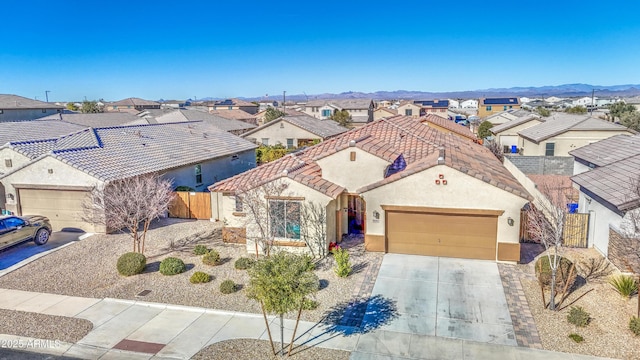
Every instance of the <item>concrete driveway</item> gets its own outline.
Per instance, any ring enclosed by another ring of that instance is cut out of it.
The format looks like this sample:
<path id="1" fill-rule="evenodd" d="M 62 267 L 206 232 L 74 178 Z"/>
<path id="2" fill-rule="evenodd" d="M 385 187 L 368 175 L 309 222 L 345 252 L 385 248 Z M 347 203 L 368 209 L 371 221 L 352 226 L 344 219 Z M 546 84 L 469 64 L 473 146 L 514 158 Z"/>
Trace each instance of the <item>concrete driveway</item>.
<path id="1" fill-rule="evenodd" d="M 0 275 L 5 270 L 28 259 L 32 258 L 39 254 L 54 250 L 66 245 L 74 241 L 78 241 L 82 237 L 86 237 L 88 234 L 76 232 L 60 232 L 53 232 L 48 242 L 44 245 L 38 246 L 32 241 L 28 241 L 5 249 L 0 251 Z"/>
<path id="2" fill-rule="evenodd" d="M 373 289 L 372 296 L 378 295 L 396 302 L 398 317 L 383 326 L 379 329 L 393 332 L 441 337 L 517 346 L 514 331 L 501 280 L 496 263 L 488 261 L 394 254 L 385 254 Z"/>

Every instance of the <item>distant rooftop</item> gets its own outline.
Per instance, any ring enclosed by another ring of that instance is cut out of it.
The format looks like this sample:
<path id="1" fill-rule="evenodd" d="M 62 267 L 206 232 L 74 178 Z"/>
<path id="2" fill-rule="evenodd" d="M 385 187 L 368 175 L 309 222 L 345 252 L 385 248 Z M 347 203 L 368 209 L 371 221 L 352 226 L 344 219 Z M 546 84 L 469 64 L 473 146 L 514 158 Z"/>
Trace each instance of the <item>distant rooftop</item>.
<path id="1" fill-rule="evenodd" d="M 49 103 L 41 101 L 31 99 L 20 96 L 9 94 L 0 94 L 0 109 L 7 110 L 42 109 L 63 109 L 64 107 L 53 103 Z"/>
<path id="2" fill-rule="evenodd" d="M 480 101 L 480 105 L 519 105 L 520 103 L 519 98 L 515 97 L 509 97 L 505 98 L 481 98 Z"/>

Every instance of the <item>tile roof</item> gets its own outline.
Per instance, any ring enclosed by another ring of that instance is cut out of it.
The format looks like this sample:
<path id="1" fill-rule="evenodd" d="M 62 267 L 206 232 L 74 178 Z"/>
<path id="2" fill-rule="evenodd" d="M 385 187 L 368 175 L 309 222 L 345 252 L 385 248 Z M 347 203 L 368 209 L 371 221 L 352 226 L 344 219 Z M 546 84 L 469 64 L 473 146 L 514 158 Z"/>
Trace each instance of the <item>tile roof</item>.
<path id="1" fill-rule="evenodd" d="M 226 131 L 247 130 L 255 128 L 257 126 L 242 121 L 226 118 L 216 115 L 207 112 L 189 109 L 172 109 L 168 111 L 163 111 L 163 113 L 155 118 L 158 123 L 194 121 L 203 121 L 220 129 Z M 152 114 L 155 112 L 149 112 Z"/>
<path id="2" fill-rule="evenodd" d="M 591 163 L 597 166 L 604 166 L 626 158 L 640 154 L 640 135 L 633 136 L 620 134 L 599 141 L 576 149 L 568 153 L 574 157 Z"/>
<path id="3" fill-rule="evenodd" d="M 59 105 L 31 99 L 11 94 L 0 94 L 0 109 L 6 110 L 35 109 L 63 109 L 64 107 Z"/>
<path id="4" fill-rule="evenodd" d="M 614 206 L 621 211 L 631 210 L 640 206 L 640 199 L 637 193 L 631 189 L 631 184 L 640 178 L 640 154 L 638 154 L 580 174 L 574 175 L 571 179 L 573 182 Z"/>
<path id="5" fill-rule="evenodd" d="M 226 100 L 221 100 L 212 102 L 210 106 L 249 106 L 258 107 L 259 105 L 254 104 L 254 103 L 239 99 L 224 99 Z"/>
<path id="6" fill-rule="evenodd" d="M 238 109 L 233 109 L 229 110 L 212 110 L 208 113 L 227 119 L 236 120 L 255 120 L 255 116 L 245 111 Z"/>
<path id="7" fill-rule="evenodd" d="M 568 131 L 588 131 L 592 130 L 599 131 L 629 131 L 629 129 L 621 125 L 613 123 L 586 115 L 577 116 L 568 114 L 555 113 L 553 116 L 547 117 L 545 122 L 522 130 L 518 132 L 519 135 L 537 143 Z"/>
<path id="8" fill-rule="evenodd" d="M 57 120 L 33 120 L 31 121 L 9 122 L 2 122 L 0 125 L 0 146 L 15 141 L 41 140 L 64 135 L 87 128 L 86 127 Z"/>
<path id="9" fill-rule="evenodd" d="M 546 121 L 538 115 L 529 113 L 529 114 L 524 116 L 515 118 L 515 119 L 495 126 L 490 129 L 491 133 L 497 134 L 504 131 L 526 123 L 530 121 L 535 120 L 542 122 Z M 486 118 L 487 121 L 491 122 L 490 118 Z"/>
<path id="10" fill-rule="evenodd" d="M 388 183 L 435 165 L 440 147 L 444 147 L 446 152 L 445 163 L 449 166 L 480 180 L 525 198 L 531 198 L 528 193 L 499 161 L 483 146 L 442 132 L 424 125 L 419 120 L 404 116 L 396 116 L 375 121 L 347 132 L 308 148 L 209 186 L 210 191 L 225 192 L 241 191 L 248 186 L 255 186 L 255 179 L 259 179 L 266 183 L 285 176 L 317 190 L 333 198 L 339 195 L 345 189 L 322 178 L 321 170 L 316 161 L 349 147 L 350 141 L 355 141 L 355 146 L 391 163 L 402 153 L 407 163 L 407 168 L 381 181 L 358 190 L 365 191 Z"/>
<path id="11" fill-rule="evenodd" d="M 39 120 L 61 120 L 68 123 L 89 127 L 103 127 L 124 125 L 139 119 L 137 116 L 127 112 L 108 112 L 104 113 L 67 113 L 50 115 Z"/>
<path id="12" fill-rule="evenodd" d="M 274 125 L 283 121 L 291 124 L 308 131 L 324 139 L 346 132 L 348 129 L 341 126 L 335 121 L 327 119 L 327 120 L 318 119 L 305 114 L 304 115 L 290 116 L 284 116 L 269 122 L 243 134 L 242 136 L 245 137 L 267 127 L 274 126 Z"/>
<path id="13" fill-rule="evenodd" d="M 477 140 L 477 136 L 471 131 L 466 127 L 458 124 L 451 120 L 445 119 L 439 116 L 431 114 L 429 114 L 419 119 L 426 125 L 431 124 L 444 128 L 453 132 L 457 134 L 472 140 Z"/>
<path id="14" fill-rule="evenodd" d="M 330 105 L 342 109 L 350 110 L 353 109 L 369 109 L 370 106 L 373 100 L 371 99 L 322 99 L 318 100 L 312 100 L 306 103 L 306 107 L 321 107 L 325 105 Z"/>
<path id="15" fill-rule="evenodd" d="M 113 102 L 106 104 L 109 106 L 144 106 L 155 105 L 159 106 L 161 104 L 160 103 L 153 101 L 138 98 L 134 97 L 130 97 L 132 98 L 128 98 Z"/>
<path id="16" fill-rule="evenodd" d="M 388 113 L 394 116 L 397 115 L 398 115 L 398 113 L 397 109 L 383 108 L 379 108 L 374 111 L 383 111 Z"/>
<path id="17" fill-rule="evenodd" d="M 49 155 L 99 179 L 105 181 L 118 179 L 171 169 L 249 150 L 255 149 L 256 145 L 202 121 L 189 122 L 96 128 L 89 128 L 56 138 L 39 141 L 28 141 L 11 145 L 19 151 L 33 155 Z"/>

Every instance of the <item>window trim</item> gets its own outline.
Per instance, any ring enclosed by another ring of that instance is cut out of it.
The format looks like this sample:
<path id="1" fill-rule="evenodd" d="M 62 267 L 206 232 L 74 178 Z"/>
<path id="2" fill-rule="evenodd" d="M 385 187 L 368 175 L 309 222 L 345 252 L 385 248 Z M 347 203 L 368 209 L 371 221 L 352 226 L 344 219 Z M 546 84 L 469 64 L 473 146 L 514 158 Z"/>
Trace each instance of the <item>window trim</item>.
<path id="1" fill-rule="evenodd" d="M 242 197 L 243 196 L 237 195 L 235 196 L 234 197 L 235 202 L 234 207 L 234 212 L 237 213 L 243 213 L 244 211 L 244 205 Z"/>
<path id="2" fill-rule="evenodd" d="M 295 199 L 284 199 L 276 197 L 268 199 L 269 231 L 270 236 L 276 239 L 286 239 L 290 241 L 302 241 L 301 235 L 302 217 L 301 211 L 302 209 L 302 201 Z M 283 203 L 284 231 L 284 236 L 277 236 L 274 232 L 273 223 L 271 219 L 273 215 L 272 214 L 272 204 L 273 202 Z M 287 222 L 289 216 L 287 215 L 288 203 L 297 203 L 299 207 L 298 208 L 298 212 L 297 223 L 298 229 L 297 233 L 294 231 L 290 233 L 288 230 L 288 226 Z"/>
<path id="3" fill-rule="evenodd" d="M 293 149 L 295 148 L 294 144 L 294 140 L 296 140 L 292 138 L 288 138 L 286 139 L 287 145 L 287 149 Z"/>
<path id="4" fill-rule="evenodd" d="M 12 159 L 5 159 L 5 167 L 7 168 L 11 168 L 12 166 Z"/>
<path id="5" fill-rule="evenodd" d="M 201 184 L 203 183 L 202 174 L 202 166 L 201 164 L 197 164 L 194 169 L 195 173 L 195 176 L 196 184 Z"/>

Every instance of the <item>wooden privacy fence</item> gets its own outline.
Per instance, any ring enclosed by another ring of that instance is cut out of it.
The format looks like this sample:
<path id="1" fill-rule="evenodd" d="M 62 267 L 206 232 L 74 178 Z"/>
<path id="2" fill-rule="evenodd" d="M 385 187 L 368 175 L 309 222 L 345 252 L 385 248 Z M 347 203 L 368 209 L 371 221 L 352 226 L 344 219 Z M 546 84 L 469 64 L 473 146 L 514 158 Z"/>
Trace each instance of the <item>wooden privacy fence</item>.
<path id="1" fill-rule="evenodd" d="M 211 207 L 211 194 L 208 192 L 175 192 L 175 196 L 169 208 L 169 216 L 174 218 L 195 219 L 210 219 L 212 214 Z"/>
<path id="2" fill-rule="evenodd" d="M 566 215 L 563 233 L 563 242 L 564 246 L 572 247 L 587 248 L 588 246 L 588 237 L 589 217 L 589 213 L 568 213 Z M 528 227 L 528 214 L 527 210 L 521 210 L 520 235 L 520 241 L 531 241 L 532 239 Z"/>

